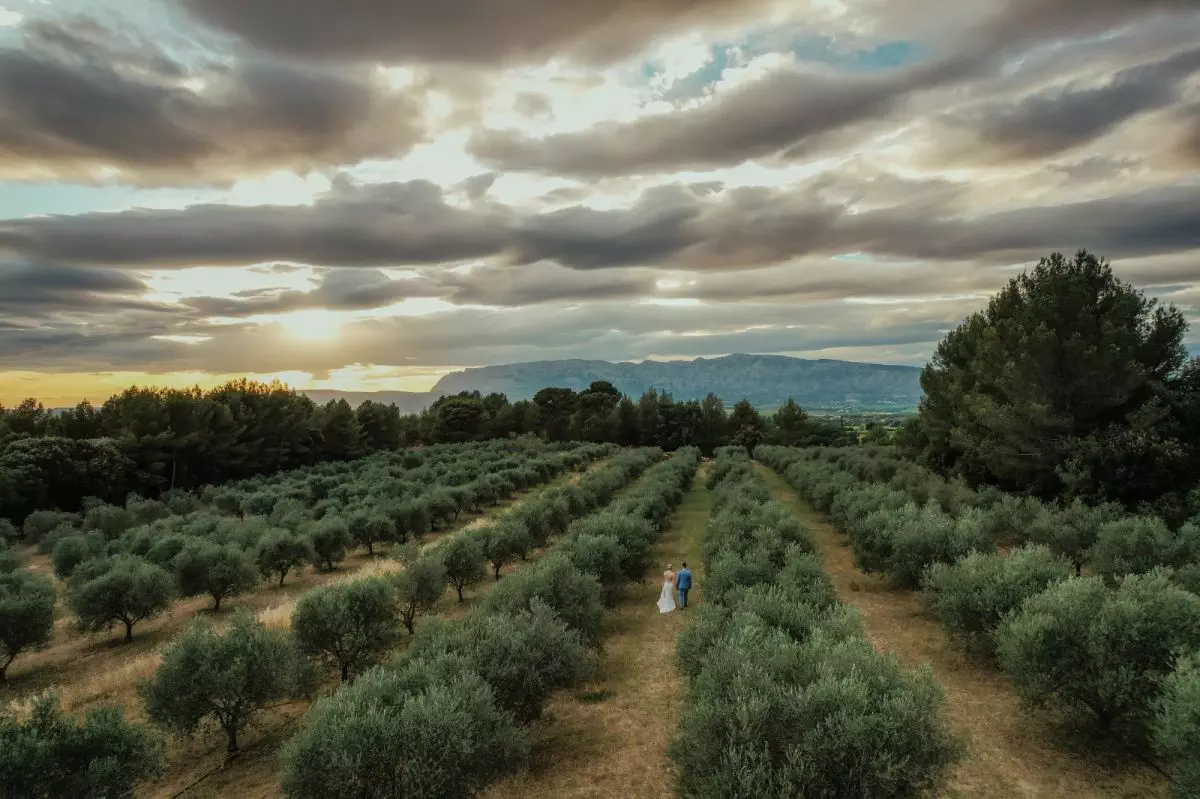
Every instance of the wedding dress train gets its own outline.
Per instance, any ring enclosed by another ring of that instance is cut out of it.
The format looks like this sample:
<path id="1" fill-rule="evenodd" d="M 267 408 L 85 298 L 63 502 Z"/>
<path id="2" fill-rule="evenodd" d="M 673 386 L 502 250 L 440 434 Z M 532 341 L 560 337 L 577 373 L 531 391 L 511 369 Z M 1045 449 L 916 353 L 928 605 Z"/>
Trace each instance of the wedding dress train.
<path id="1" fill-rule="evenodd" d="M 674 592 L 674 582 L 664 581 L 658 602 L 658 607 L 661 613 L 667 613 L 676 610 L 676 604 Z"/>

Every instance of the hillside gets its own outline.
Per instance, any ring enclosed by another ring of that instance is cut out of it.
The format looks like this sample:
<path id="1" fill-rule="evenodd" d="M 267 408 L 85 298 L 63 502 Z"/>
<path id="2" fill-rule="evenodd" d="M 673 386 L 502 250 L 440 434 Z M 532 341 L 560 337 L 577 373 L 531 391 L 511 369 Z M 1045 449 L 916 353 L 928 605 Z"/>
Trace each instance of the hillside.
<path id="1" fill-rule="evenodd" d="M 745 397 L 759 407 L 773 407 L 791 397 L 805 407 L 848 408 L 891 410 L 910 408 L 920 402 L 919 368 L 832 360 L 808 360 L 776 355 L 735 354 L 718 358 L 660 362 L 621 363 L 593 360 L 546 361 L 474 368 L 445 375 L 431 392 L 436 395 L 473 390 L 504 393 L 512 400 L 532 397 L 542 387 L 555 386 L 584 389 L 593 381 L 608 380 L 622 392 L 636 397 L 651 387 L 671 393 L 678 399 L 702 398 L 710 391 L 731 402 Z"/>

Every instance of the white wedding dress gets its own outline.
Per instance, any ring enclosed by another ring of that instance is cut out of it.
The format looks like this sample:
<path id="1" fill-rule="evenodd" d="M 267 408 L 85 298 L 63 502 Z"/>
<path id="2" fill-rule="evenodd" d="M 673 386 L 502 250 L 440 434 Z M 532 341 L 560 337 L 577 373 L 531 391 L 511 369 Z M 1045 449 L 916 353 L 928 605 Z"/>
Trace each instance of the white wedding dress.
<path id="1" fill-rule="evenodd" d="M 674 579 L 664 577 L 663 585 L 657 605 L 661 613 L 668 613 L 676 610 L 675 591 L 675 586 Z"/>

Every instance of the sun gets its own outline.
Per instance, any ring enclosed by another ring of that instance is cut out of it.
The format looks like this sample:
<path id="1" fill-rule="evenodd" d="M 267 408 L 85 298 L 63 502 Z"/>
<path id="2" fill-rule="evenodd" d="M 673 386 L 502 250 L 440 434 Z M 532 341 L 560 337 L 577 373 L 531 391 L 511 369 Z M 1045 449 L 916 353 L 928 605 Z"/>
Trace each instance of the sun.
<path id="1" fill-rule="evenodd" d="M 329 340 L 337 337 L 341 330 L 342 321 L 338 314 L 324 310 L 309 310 L 290 313 L 279 317 L 277 322 L 291 337 L 316 341 Z"/>

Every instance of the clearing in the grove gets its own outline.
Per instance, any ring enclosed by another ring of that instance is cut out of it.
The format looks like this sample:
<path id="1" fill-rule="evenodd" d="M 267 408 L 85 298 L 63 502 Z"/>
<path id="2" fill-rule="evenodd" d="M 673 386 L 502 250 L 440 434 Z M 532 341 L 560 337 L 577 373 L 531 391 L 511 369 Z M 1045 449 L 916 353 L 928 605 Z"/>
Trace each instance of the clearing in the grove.
<path id="1" fill-rule="evenodd" d="M 865 574 L 854 565 L 852 553 L 833 526 L 793 491 L 774 470 L 758 465 L 774 497 L 790 506 L 813 533 L 840 599 L 859 611 L 869 641 L 878 650 L 891 654 L 910 667 L 927 664 L 946 695 L 945 711 L 951 726 L 968 740 L 969 753 L 956 770 L 945 793 L 950 797 L 986 797 L 993 799 L 1036 797 L 1153 797 L 1165 795 L 1166 781 L 1156 770 L 1101 741 L 1085 740 L 1078 734 L 1029 711 L 1021 703 L 1004 674 L 963 652 L 949 641 L 943 626 L 925 613 L 919 593 L 890 587 L 886 579 Z"/>

